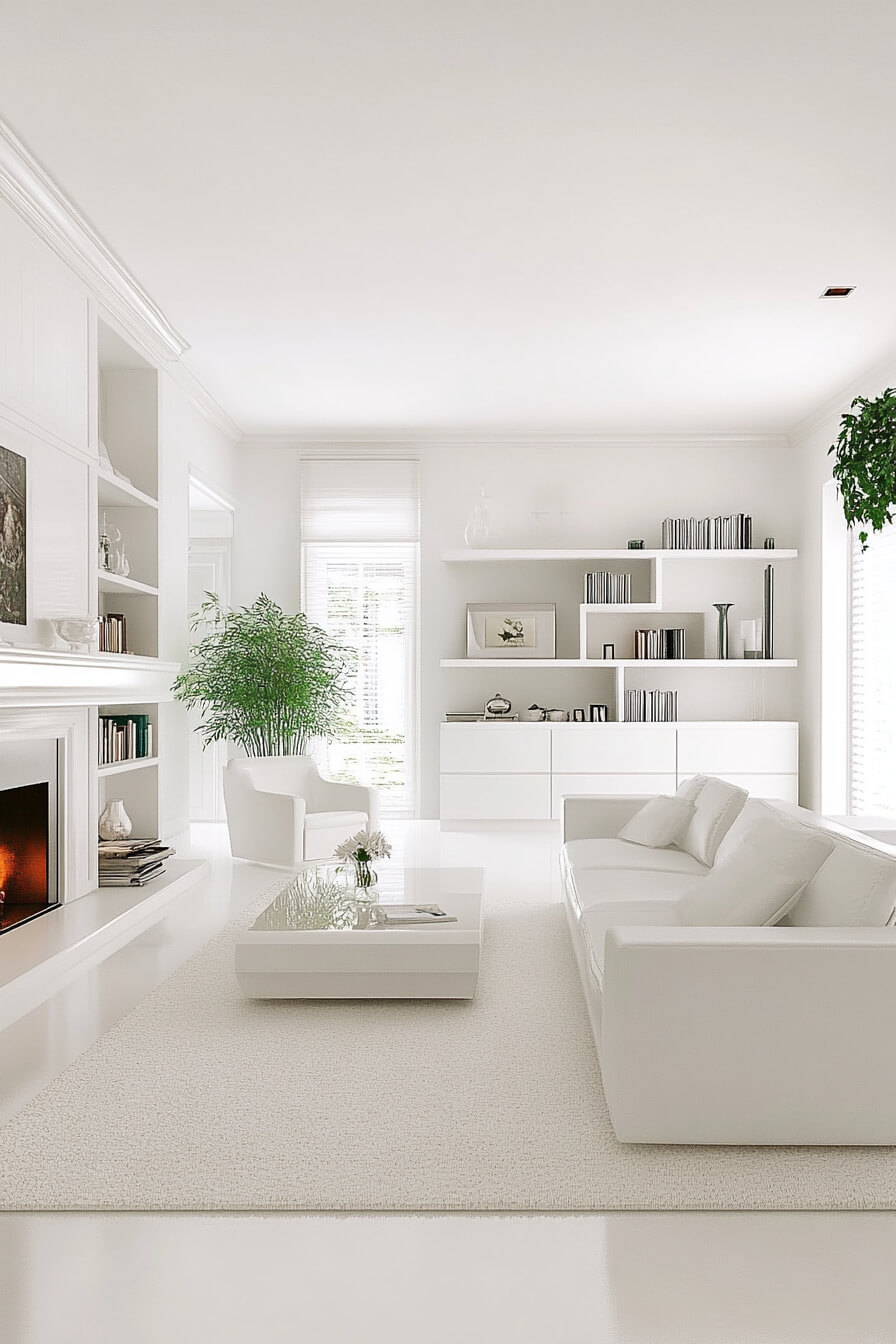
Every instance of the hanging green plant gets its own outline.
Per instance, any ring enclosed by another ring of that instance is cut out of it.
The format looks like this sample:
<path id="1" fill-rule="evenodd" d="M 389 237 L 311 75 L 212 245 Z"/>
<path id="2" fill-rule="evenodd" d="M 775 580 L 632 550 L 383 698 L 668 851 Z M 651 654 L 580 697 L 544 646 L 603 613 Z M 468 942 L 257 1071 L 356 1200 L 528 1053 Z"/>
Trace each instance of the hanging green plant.
<path id="1" fill-rule="evenodd" d="M 896 507 L 896 389 L 888 388 L 876 399 L 856 397 L 841 418 L 841 428 L 836 442 L 828 451 L 837 455 L 832 475 L 837 483 L 847 524 L 851 527 L 860 526 L 859 537 L 863 550 L 868 548 L 868 526 L 874 532 L 879 532 L 892 521 Z"/>

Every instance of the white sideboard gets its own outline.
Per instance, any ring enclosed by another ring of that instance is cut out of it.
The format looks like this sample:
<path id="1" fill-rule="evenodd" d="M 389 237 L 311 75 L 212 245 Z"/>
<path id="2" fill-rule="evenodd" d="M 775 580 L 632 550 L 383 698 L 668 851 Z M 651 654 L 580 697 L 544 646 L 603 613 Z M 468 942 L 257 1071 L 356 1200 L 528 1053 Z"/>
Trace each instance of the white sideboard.
<path id="1" fill-rule="evenodd" d="M 441 820 L 546 820 L 559 818 L 564 794 L 633 794 L 673 792 L 681 781 L 697 773 L 713 774 L 745 788 L 753 795 L 798 802 L 798 726 L 797 722 L 759 721 L 680 722 L 667 724 L 600 723 L 502 723 L 442 724 L 440 750 Z"/>

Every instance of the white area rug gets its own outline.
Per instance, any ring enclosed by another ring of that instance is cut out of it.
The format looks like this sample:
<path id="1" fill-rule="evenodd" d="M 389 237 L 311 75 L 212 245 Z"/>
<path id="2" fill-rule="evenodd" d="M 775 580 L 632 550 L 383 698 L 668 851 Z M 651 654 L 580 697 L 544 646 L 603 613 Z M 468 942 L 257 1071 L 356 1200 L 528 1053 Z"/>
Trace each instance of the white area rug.
<path id="1" fill-rule="evenodd" d="M 244 1001 L 232 974 L 232 937 L 272 898 L 270 892 L 123 1019 L 20 1113 L 0 1135 L 0 1207 L 5 1209 L 360 1210 L 861 1209 L 896 1207 L 896 1149 L 753 1149 L 622 1146 L 612 1136 L 562 908 L 546 900 L 544 882 L 490 876 L 480 989 L 475 1002 L 304 1003 Z"/>

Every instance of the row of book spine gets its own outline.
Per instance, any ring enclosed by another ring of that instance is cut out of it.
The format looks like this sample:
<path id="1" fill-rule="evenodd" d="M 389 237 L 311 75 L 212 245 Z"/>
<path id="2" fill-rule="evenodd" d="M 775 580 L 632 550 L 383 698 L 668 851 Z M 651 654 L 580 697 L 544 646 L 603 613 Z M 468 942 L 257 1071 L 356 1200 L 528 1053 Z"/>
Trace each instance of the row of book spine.
<path id="1" fill-rule="evenodd" d="M 586 604 L 630 603 L 631 599 L 631 573 L 614 573 L 606 571 L 588 572 L 584 577 L 584 600 Z"/>
<path id="2" fill-rule="evenodd" d="M 633 658 L 638 659 L 684 659 L 686 655 L 686 632 L 684 628 L 654 628 L 650 629 L 636 629 L 634 633 L 634 645 Z"/>
<path id="3" fill-rule="evenodd" d="M 752 549 L 752 517 L 741 512 L 733 515 L 701 518 L 667 517 L 662 522 L 662 549 Z"/>
<path id="4" fill-rule="evenodd" d="M 652 690 L 627 690 L 625 694 L 624 707 L 624 718 L 626 722 L 675 722 L 678 717 L 678 693 L 674 691 Z"/>
<path id="5" fill-rule="evenodd" d="M 99 764 L 104 765 L 153 756 L 153 726 L 147 714 L 113 716 L 101 715 L 99 719 Z"/>
<path id="6" fill-rule="evenodd" d="M 104 652 L 127 653 L 127 626 L 126 617 L 119 613 L 108 613 L 99 621 L 99 651 Z"/>

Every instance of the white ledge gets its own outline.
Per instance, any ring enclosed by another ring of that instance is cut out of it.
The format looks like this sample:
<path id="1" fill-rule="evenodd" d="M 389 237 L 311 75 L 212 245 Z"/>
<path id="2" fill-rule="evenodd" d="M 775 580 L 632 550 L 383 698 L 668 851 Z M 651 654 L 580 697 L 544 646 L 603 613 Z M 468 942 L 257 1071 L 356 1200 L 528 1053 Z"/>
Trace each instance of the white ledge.
<path id="1" fill-rule="evenodd" d="M 171 684 L 180 670 L 180 664 L 147 657 L 97 653 L 79 653 L 56 649 L 30 649 L 3 645 L 0 649 L 0 705 L 18 707 L 67 704 L 88 705 L 154 702 L 172 700 Z"/>

